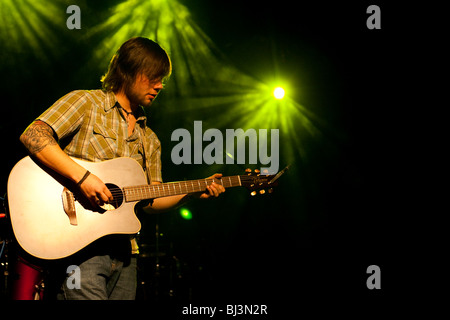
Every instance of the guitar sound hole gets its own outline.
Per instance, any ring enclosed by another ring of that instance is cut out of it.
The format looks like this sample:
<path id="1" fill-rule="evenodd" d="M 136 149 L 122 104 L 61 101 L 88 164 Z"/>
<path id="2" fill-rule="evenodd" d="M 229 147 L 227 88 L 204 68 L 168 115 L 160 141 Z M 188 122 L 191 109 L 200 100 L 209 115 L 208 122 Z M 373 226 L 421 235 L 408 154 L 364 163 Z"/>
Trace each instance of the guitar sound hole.
<path id="1" fill-rule="evenodd" d="M 118 208 L 123 204 L 124 198 L 122 190 L 117 186 L 113 184 L 107 183 L 106 184 L 107 188 L 109 189 L 113 196 L 113 200 L 101 206 L 103 209 L 108 211 L 110 210 L 114 210 Z"/>

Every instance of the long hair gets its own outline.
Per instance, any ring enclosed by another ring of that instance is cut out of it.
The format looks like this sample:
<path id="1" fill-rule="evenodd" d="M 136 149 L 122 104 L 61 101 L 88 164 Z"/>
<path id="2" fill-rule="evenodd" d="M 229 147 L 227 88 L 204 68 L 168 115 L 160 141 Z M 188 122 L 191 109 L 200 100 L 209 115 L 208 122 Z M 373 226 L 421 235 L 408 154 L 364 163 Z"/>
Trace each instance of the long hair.
<path id="1" fill-rule="evenodd" d="M 142 74 L 147 76 L 151 81 L 156 80 L 165 81 L 170 76 L 172 69 L 171 61 L 166 51 L 157 43 L 149 39 L 141 37 L 136 37 L 128 40 L 120 47 L 111 60 L 109 66 L 107 73 L 101 79 L 103 89 L 107 91 L 112 91 L 116 93 L 122 90 L 127 90 L 133 85 L 137 75 Z"/>

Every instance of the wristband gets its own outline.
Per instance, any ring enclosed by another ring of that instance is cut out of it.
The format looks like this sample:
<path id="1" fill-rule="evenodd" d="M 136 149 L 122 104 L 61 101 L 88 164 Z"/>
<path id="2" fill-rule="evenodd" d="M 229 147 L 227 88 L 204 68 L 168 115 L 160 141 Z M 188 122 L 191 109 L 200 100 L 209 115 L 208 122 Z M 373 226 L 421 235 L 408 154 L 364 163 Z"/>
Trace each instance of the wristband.
<path id="1" fill-rule="evenodd" d="M 78 187 L 80 187 L 83 182 L 87 179 L 90 174 L 91 173 L 87 170 L 83 177 L 81 179 L 77 184 Z"/>

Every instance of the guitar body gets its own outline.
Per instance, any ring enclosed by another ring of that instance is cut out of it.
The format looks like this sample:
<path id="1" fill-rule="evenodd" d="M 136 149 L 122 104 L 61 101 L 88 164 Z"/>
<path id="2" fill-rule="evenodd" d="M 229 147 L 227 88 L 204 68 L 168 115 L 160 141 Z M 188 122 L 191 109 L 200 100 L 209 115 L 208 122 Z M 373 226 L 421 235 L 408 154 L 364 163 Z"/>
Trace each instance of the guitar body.
<path id="1" fill-rule="evenodd" d="M 75 253 L 99 238 L 109 234 L 133 234 L 139 232 L 141 225 L 134 212 L 134 206 L 136 202 L 129 202 L 123 201 L 119 207 L 108 211 L 92 208 L 83 201 L 77 201 L 77 188 L 71 183 L 60 176 L 39 165 L 31 157 L 25 157 L 15 165 L 10 174 L 8 181 L 8 195 L 10 216 L 14 232 L 18 242 L 24 250 L 34 256 L 44 259 L 57 259 L 66 257 Z M 119 158 L 102 162 L 89 162 L 72 158 L 107 184 L 113 184 L 119 188 L 132 185 L 147 185 L 146 178 L 141 166 L 134 160 L 130 158 Z M 76 218 L 76 223 L 72 225 L 63 203 L 63 195 L 65 187 L 75 195 L 74 205 Z"/>

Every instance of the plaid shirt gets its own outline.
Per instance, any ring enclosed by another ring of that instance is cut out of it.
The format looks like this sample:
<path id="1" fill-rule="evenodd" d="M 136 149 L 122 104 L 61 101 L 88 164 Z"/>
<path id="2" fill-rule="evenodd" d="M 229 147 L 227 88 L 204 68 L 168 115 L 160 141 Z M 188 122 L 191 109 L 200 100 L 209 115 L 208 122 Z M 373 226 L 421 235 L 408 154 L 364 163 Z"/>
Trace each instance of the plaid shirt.
<path id="1" fill-rule="evenodd" d="M 146 172 L 149 182 L 162 182 L 161 167 L 161 149 L 160 142 L 155 133 L 146 126 L 146 117 L 143 109 L 140 109 L 135 128 L 132 135 L 128 137 L 128 125 L 113 92 L 107 92 L 100 90 L 77 90 L 66 95 L 60 99 L 41 115 L 37 118 L 52 127 L 58 138 L 61 146 L 68 155 L 88 161 L 101 161 L 119 157 L 131 157 L 140 163 Z"/>

